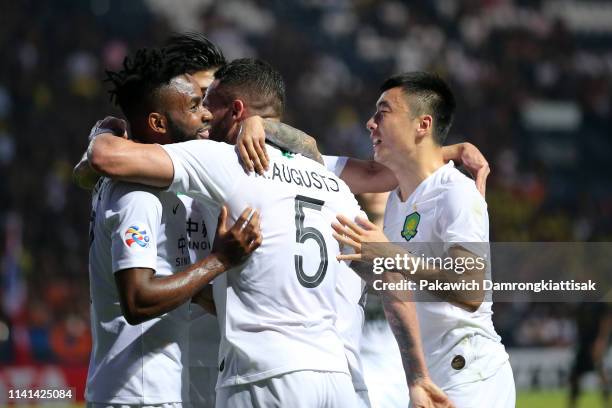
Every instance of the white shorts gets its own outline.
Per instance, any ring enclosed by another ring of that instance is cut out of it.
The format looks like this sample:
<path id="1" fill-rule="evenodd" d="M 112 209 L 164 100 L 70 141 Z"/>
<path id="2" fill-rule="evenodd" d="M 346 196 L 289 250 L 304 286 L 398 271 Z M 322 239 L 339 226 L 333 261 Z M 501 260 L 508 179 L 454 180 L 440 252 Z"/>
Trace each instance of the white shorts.
<path id="1" fill-rule="evenodd" d="M 493 408 L 515 408 L 516 394 L 514 379 L 512 370 L 509 362 L 506 362 L 497 372 L 496 374 L 482 381 L 464 384 L 445 390 L 446 393 L 457 408 L 480 408 L 484 407 Z"/>
<path id="2" fill-rule="evenodd" d="M 351 408 L 357 407 L 356 395 L 350 376 L 344 373 L 303 370 L 289 373 L 248 384 L 224 387 L 217 390 L 216 407 L 221 408 Z"/>
<path id="3" fill-rule="evenodd" d="M 191 407 L 196 408 L 215 408 L 215 390 L 218 374 L 218 367 L 213 367 L 195 366 L 189 368 L 190 378 L 190 385 L 189 392 Z"/>
<path id="4" fill-rule="evenodd" d="M 87 402 L 86 407 L 89 408 L 182 408 L 184 404 L 180 403 L 167 403 L 151 405 L 127 404 L 98 403 L 94 402 Z"/>

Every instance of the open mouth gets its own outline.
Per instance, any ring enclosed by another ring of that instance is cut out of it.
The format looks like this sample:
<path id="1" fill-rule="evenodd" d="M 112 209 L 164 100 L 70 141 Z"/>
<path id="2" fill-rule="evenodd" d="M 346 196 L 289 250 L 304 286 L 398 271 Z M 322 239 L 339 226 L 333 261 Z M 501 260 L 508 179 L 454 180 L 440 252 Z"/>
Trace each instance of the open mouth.
<path id="1" fill-rule="evenodd" d="M 372 144 L 374 148 L 381 144 L 382 140 L 378 138 L 374 138 L 373 140 L 372 138 Z"/>

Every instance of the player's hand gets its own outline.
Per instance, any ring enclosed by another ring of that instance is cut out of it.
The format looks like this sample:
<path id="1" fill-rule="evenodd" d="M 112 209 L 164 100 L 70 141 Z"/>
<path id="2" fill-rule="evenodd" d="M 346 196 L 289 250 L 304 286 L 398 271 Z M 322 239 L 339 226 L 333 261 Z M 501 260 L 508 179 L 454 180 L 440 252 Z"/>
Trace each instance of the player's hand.
<path id="1" fill-rule="evenodd" d="M 192 302 L 197 304 L 203 308 L 208 314 L 216 315 L 216 307 L 214 301 L 212 285 L 207 285 L 195 295 L 192 297 Z"/>
<path id="2" fill-rule="evenodd" d="M 90 142 L 99 135 L 103 133 L 111 133 L 116 136 L 122 137 L 126 139 L 128 138 L 127 129 L 127 121 L 112 116 L 108 116 L 103 119 L 96 122 L 96 123 L 91 130 L 88 138 Z"/>
<path id="3" fill-rule="evenodd" d="M 102 133 L 111 133 L 117 136 L 127 138 L 127 123 L 123 120 L 112 116 L 108 116 L 101 120 L 97 121 L 90 131 L 88 138 L 90 145 L 92 140 Z M 73 168 L 73 181 L 80 187 L 87 190 L 92 190 L 99 179 L 100 175 L 91 168 L 87 159 L 87 153 L 86 151 L 78 164 Z"/>
<path id="4" fill-rule="evenodd" d="M 486 191 L 486 182 L 487 178 L 490 173 L 490 168 L 488 162 L 480 151 L 472 143 L 462 143 L 461 155 L 459 159 L 465 168 L 475 177 L 477 188 L 484 198 Z"/>
<path id="5" fill-rule="evenodd" d="M 244 169 L 248 174 L 254 170 L 261 175 L 268 169 L 269 159 L 265 145 L 265 131 L 262 118 L 258 116 L 252 116 L 241 122 L 241 128 L 236 141 L 236 149 L 240 157 Z"/>
<path id="6" fill-rule="evenodd" d="M 381 228 L 374 224 L 364 217 L 357 217 L 355 222 L 342 215 L 337 215 L 338 222 L 333 222 L 332 227 L 334 230 L 333 237 L 342 245 L 348 245 L 356 252 L 353 254 L 341 254 L 337 256 L 337 260 L 362 261 L 372 261 L 377 255 L 372 251 L 363 251 L 363 243 L 380 243 L 389 242 Z"/>
<path id="7" fill-rule="evenodd" d="M 223 263 L 229 267 L 235 266 L 241 263 L 254 251 L 262 244 L 262 238 L 260 226 L 260 216 L 259 212 L 249 207 L 246 208 L 231 227 L 227 226 L 228 218 L 228 209 L 224 206 L 221 211 L 218 221 L 218 225 L 212 251 L 218 256 Z"/>
<path id="8" fill-rule="evenodd" d="M 418 381 L 409 387 L 410 399 L 410 408 L 455 408 L 455 406 L 444 392 L 429 379 L 425 378 Z"/>

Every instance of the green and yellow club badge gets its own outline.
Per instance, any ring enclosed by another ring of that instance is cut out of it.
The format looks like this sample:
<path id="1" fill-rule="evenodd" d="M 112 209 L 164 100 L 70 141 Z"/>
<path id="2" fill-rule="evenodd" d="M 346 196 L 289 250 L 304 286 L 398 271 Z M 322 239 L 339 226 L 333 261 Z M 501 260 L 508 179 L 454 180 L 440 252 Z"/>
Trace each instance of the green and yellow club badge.
<path id="1" fill-rule="evenodd" d="M 417 228 L 419 224 L 420 220 L 420 214 L 415 211 L 407 216 L 404 223 L 403 229 L 400 235 L 409 242 L 417 233 Z"/>

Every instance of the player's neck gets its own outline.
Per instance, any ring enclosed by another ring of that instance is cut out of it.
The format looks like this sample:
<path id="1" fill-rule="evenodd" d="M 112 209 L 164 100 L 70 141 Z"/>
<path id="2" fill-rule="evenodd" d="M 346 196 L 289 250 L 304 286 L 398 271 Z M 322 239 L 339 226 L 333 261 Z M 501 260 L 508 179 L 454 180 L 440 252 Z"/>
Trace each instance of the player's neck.
<path id="1" fill-rule="evenodd" d="M 422 182 L 437 170 L 444 165 L 442 151 L 440 147 L 434 146 L 423 147 L 419 146 L 409 157 L 404 157 L 395 164 L 392 169 L 398 179 L 400 199 L 405 202 L 408 198 Z"/>

